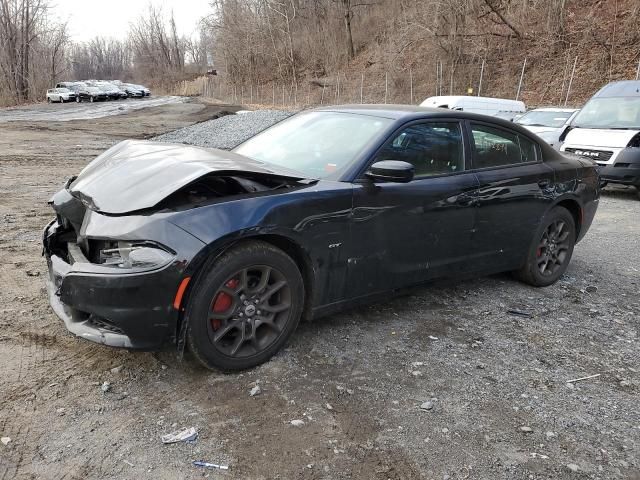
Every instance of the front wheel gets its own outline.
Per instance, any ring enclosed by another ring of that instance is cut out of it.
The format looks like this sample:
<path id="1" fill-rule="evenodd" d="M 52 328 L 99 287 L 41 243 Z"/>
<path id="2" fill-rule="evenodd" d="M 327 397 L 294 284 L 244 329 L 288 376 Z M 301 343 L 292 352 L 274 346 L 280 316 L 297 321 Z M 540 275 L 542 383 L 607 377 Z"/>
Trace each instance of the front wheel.
<path id="1" fill-rule="evenodd" d="M 555 283 L 565 272 L 571 259 L 576 239 L 576 228 L 574 219 L 570 212 L 563 207 L 557 206 L 552 209 L 546 214 L 537 230 L 533 241 L 528 251 L 525 265 L 519 270 L 515 272 L 516 277 L 524 282 L 534 286 L 543 287 Z"/>
<path id="2" fill-rule="evenodd" d="M 90 97 L 90 101 L 92 104 L 95 100 L 93 96 Z"/>
<path id="3" fill-rule="evenodd" d="M 261 241 L 251 241 L 234 248 L 215 260 L 199 278 L 187 306 L 185 317 L 187 324 L 187 343 L 194 356 L 209 369 L 240 370 L 254 367 L 266 361 L 282 348 L 298 325 L 304 306 L 304 287 L 301 274 L 295 262 L 280 249 Z"/>
<path id="4" fill-rule="evenodd" d="M 60 103 L 65 103 L 65 101 L 61 96 L 60 99 Z"/>
<path id="5" fill-rule="evenodd" d="M 80 96 L 77 96 L 76 98 L 76 102 L 79 103 L 81 102 L 81 100 Z"/>

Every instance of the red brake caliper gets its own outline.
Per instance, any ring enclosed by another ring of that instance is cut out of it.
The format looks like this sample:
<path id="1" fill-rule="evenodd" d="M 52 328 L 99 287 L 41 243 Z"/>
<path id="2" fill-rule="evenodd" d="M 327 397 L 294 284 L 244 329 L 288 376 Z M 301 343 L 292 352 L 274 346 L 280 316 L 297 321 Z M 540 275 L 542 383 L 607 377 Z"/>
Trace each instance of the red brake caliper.
<path id="1" fill-rule="evenodd" d="M 225 292 L 219 292 L 217 295 L 212 307 L 212 311 L 215 313 L 222 313 L 227 311 L 231 307 L 233 300 L 231 296 Z M 236 279 L 231 279 L 224 285 L 231 289 L 236 289 L 240 281 Z M 212 319 L 211 321 L 213 329 L 216 330 L 220 328 L 223 322 L 219 319 Z"/>

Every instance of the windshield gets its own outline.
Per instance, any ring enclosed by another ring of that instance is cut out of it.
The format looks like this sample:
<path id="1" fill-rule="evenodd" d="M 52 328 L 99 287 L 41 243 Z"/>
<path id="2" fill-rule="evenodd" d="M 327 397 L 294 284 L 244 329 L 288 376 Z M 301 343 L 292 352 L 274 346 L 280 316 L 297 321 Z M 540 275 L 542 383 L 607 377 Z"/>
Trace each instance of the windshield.
<path id="1" fill-rule="evenodd" d="M 579 128 L 623 129 L 640 129 L 640 97 L 602 97 L 592 99 L 587 103 L 576 117 L 572 123 L 574 127 Z"/>
<path id="2" fill-rule="evenodd" d="M 347 168 L 356 158 L 366 145 L 392 123 L 391 119 L 356 114 L 337 112 L 308 112 L 296 115 L 251 138 L 233 150 L 237 153 L 261 161 L 285 167 L 302 173 L 311 178 L 322 178 L 333 176 Z"/>
<path id="3" fill-rule="evenodd" d="M 535 110 L 528 112 L 519 118 L 515 123 L 526 126 L 540 126 L 556 128 L 562 127 L 572 115 L 574 111 L 566 111 L 562 112 L 556 111 L 548 111 Z"/>
<path id="4" fill-rule="evenodd" d="M 59 93 L 69 93 L 70 91 L 69 89 L 65 88 L 58 88 L 57 91 Z"/>
<path id="5" fill-rule="evenodd" d="M 98 88 L 94 87 L 87 87 L 87 91 L 92 92 L 99 92 L 100 90 Z"/>

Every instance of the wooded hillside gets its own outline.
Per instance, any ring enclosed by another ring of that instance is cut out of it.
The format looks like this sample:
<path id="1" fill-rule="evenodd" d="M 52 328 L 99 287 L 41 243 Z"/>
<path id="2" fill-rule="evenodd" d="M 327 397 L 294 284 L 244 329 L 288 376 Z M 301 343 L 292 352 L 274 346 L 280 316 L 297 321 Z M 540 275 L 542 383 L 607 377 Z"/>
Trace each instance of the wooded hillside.
<path id="1" fill-rule="evenodd" d="M 559 104 L 579 105 L 610 80 L 636 78 L 640 57 L 640 0 L 210 0 L 210 14 L 201 21 L 199 37 L 187 38 L 178 34 L 172 14 L 150 5 L 148 12 L 131 25 L 128 39 L 96 38 L 89 42 L 75 44 L 67 34 L 66 25 L 49 21 L 51 3 L 47 0 L 0 0 L 0 104 L 13 104 L 43 99 L 46 88 L 61 80 L 96 78 L 129 80 L 170 89 L 211 69 L 217 69 L 214 93 L 228 100 L 261 101 L 280 99 L 282 104 L 365 102 L 416 103 L 434 94 L 478 94 L 513 98 L 517 95 L 531 106 Z"/>
<path id="2" fill-rule="evenodd" d="M 481 94 L 514 98 L 525 59 L 526 63 L 521 98 L 532 104 L 556 104 L 564 101 L 574 63 L 576 67 L 569 103 L 582 102 L 609 80 L 635 78 L 640 54 L 640 2 L 636 0 L 449 0 L 444 2 L 437 0 L 214 0 L 214 13 L 205 23 L 215 39 L 214 52 L 218 67 L 229 75 L 233 83 L 250 87 L 273 81 L 305 89 L 305 82 L 320 80 L 313 85 L 342 83 L 344 91 L 357 91 L 364 75 L 365 92 L 382 100 L 386 79 L 388 100 L 410 102 L 412 89 L 414 102 L 434 94 L 465 94 L 470 87 L 477 95 L 482 70 Z"/>

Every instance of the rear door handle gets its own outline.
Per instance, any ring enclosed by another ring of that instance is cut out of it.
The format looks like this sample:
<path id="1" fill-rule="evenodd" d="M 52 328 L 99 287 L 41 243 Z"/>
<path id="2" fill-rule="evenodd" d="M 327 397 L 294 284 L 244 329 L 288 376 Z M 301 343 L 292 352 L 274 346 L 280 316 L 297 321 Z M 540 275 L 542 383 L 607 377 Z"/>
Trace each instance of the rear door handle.
<path id="1" fill-rule="evenodd" d="M 541 189 L 546 189 L 550 187 L 551 185 L 551 181 L 548 179 L 543 179 L 538 181 L 538 184 Z"/>

